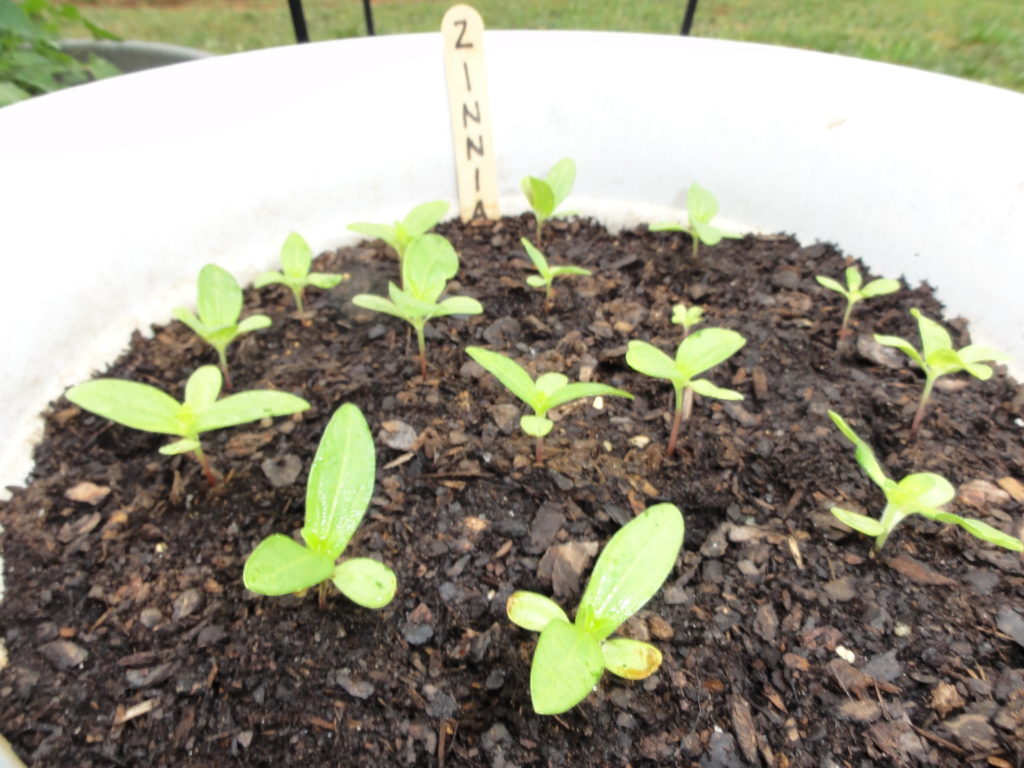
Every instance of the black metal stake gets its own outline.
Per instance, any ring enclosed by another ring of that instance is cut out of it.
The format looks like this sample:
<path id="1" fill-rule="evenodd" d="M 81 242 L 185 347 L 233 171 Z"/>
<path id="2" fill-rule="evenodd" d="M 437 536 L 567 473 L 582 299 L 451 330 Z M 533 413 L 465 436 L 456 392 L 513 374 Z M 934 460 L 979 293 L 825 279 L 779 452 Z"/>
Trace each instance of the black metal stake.
<path id="1" fill-rule="evenodd" d="M 688 0 L 680 35 L 689 36 L 696 10 L 698 0 Z"/>
<path id="2" fill-rule="evenodd" d="M 374 36 L 375 32 L 372 11 L 371 0 L 363 0 L 364 17 L 366 22 L 367 32 L 368 36 Z"/>
<path id="3" fill-rule="evenodd" d="M 309 39 L 307 27 L 301 0 L 288 0 L 288 2 L 297 43 L 308 43 Z"/>

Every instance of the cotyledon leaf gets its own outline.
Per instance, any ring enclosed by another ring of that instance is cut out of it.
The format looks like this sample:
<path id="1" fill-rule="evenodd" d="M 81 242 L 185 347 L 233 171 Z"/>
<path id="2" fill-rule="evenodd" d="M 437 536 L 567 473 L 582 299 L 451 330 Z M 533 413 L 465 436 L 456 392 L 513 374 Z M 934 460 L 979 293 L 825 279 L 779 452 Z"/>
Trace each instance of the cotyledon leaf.
<path id="1" fill-rule="evenodd" d="M 685 526 L 681 512 L 674 504 L 663 503 L 652 506 L 624 526 L 611 538 L 599 557 L 580 603 L 575 623 L 592 635 L 602 640 L 612 633 L 618 626 L 641 607 L 655 594 L 672 570 L 683 542 Z"/>
<path id="2" fill-rule="evenodd" d="M 354 404 L 346 403 L 335 412 L 326 428 L 311 467 L 307 488 L 305 524 L 301 533 L 310 548 L 333 559 L 340 555 L 365 514 L 372 494 L 375 471 L 375 450 L 370 430 L 362 413 Z"/>

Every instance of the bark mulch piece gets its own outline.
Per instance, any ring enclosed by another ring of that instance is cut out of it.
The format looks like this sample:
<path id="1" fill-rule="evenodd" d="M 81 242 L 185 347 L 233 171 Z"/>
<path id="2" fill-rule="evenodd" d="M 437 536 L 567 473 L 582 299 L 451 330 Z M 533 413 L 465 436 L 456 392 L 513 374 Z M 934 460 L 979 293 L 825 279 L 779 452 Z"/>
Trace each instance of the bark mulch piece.
<path id="1" fill-rule="evenodd" d="M 163 438 L 119 427 L 60 401 L 53 403 L 31 483 L 0 504 L 7 596 L 0 609 L 6 664 L 0 672 L 0 729 L 29 764 L 44 766 L 624 766 L 1019 766 L 1024 764 L 1024 570 L 1020 557 L 923 519 L 907 519 L 877 558 L 866 538 L 842 528 L 827 510 L 834 504 L 878 514 L 882 500 L 825 414 L 834 407 L 872 444 L 891 475 L 937 471 L 959 488 L 956 510 L 1021 535 L 1024 468 L 1021 390 L 1004 374 L 985 382 L 958 376 L 939 386 L 920 434 L 910 443 L 907 431 L 922 381 L 900 361 L 891 369 L 869 344 L 872 331 L 918 339 L 911 306 L 937 318 L 942 311 L 925 285 L 866 302 L 854 312 L 854 337 L 842 356 L 834 352 L 842 301 L 813 282 L 815 274 L 839 275 L 850 260 L 826 244 L 802 247 L 789 236 L 749 237 L 704 249 L 694 264 L 686 235 L 630 230 L 614 235 L 590 221 L 552 221 L 542 243 L 552 262 L 587 265 L 594 276 L 561 281 L 552 306 L 524 283 L 528 265 L 518 238 L 532 236 L 533 218 L 440 227 L 461 253 L 463 267 L 450 293 L 478 297 L 486 315 L 435 320 L 428 327 L 429 377 L 422 381 L 407 325 L 351 306 L 354 292 L 384 292 L 398 264 L 379 242 L 322 254 L 316 269 L 349 272 L 353 278 L 330 293 L 313 291 L 300 315 L 283 287 L 247 292 L 247 308 L 272 315 L 274 327 L 248 336 L 229 351 L 236 390 L 267 386 L 302 394 L 314 407 L 300 416 L 211 433 L 204 444 L 224 482 L 210 490 L 192 458 L 158 455 Z M 597 548 L 638 511 L 661 500 L 679 505 L 687 523 L 685 550 L 665 587 L 622 631 L 660 646 L 664 666 L 645 682 L 606 677 L 585 703 L 560 717 L 535 716 L 529 702 L 529 661 L 537 637 L 510 624 L 503 610 L 513 589 L 541 590 L 573 611 Z M 397 599 L 382 611 L 361 610 L 336 593 L 322 609 L 314 594 L 273 599 L 251 595 L 241 585 L 242 563 L 261 537 L 302 527 L 305 476 L 327 419 L 342 402 L 355 402 L 367 416 L 377 443 L 378 475 L 373 504 L 347 553 L 380 557 L 398 572 Z M 741 403 L 698 400 L 675 457 L 664 457 L 672 407 L 671 385 L 633 373 L 623 362 L 627 341 L 641 337 L 673 352 L 682 330 L 670 323 L 672 305 L 681 300 L 706 306 L 707 323 L 741 331 L 748 345 L 708 377 L 745 393 Z M 547 442 L 547 465 L 532 466 L 532 442 L 517 429 L 522 405 L 464 354 L 466 344 L 488 345 L 531 367 L 624 387 L 637 397 L 565 405 Z M 215 355 L 176 322 L 135 338 L 106 375 L 153 383 L 178 396 L 190 372 Z M 958 343 L 968 343 L 964 321 L 952 320 Z"/>

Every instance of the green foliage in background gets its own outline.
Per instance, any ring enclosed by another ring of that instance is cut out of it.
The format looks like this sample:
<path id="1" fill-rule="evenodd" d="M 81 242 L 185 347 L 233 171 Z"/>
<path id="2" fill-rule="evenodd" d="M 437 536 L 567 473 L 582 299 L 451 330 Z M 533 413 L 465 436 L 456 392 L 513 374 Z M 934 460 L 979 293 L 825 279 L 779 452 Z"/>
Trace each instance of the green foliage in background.
<path id="1" fill-rule="evenodd" d="M 97 39 L 119 39 L 115 35 L 90 22 L 72 4 L 53 4 L 45 0 L 25 0 L 19 3 L 12 0 L 0 0 L 0 107 L 37 95 L 54 91 L 64 87 L 118 74 L 119 70 L 111 64 L 94 56 L 84 63 L 59 50 L 57 40 L 63 30 L 85 28 Z"/>
<path id="2" fill-rule="evenodd" d="M 864 0 L 842 3 L 826 0 L 707 0 L 699 4 L 692 32 L 694 36 L 750 41 L 811 49 L 912 66 L 1024 91 L 1024 4 L 1013 0 Z M 151 0 L 130 6 L 105 4 L 100 0 L 83 4 L 91 19 L 126 38 L 166 41 L 222 53 L 291 44 L 295 41 L 286 3 L 279 0 L 245 0 L 227 5 L 219 0 L 193 0 L 185 4 Z M 521 0 L 512 4 L 503 0 L 474 0 L 489 29 L 576 29 L 679 34 L 685 4 L 679 0 L 647 0 L 642 3 L 622 3 L 609 0 Z M 410 1 L 374 5 L 374 20 L 378 35 L 438 31 L 440 19 L 451 4 L 450 0 Z M 351 0 L 320 0 L 304 4 L 312 39 L 325 40 L 366 35 L 361 3 Z"/>

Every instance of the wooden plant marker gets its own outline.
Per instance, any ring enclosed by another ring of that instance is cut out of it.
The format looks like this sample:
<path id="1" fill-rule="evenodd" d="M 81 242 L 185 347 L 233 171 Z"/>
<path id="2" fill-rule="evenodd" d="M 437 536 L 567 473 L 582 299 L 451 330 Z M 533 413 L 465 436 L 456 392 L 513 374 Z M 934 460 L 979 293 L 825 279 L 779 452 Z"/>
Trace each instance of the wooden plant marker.
<path id="1" fill-rule="evenodd" d="M 468 5 L 458 4 L 447 10 L 441 25 L 458 187 L 460 216 L 463 222 L 479 218 L 496 219 L 500 217 L 497 192 L 497 175 L 483 48 L 483 20 L 477 11 Z"/>

